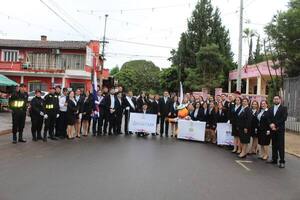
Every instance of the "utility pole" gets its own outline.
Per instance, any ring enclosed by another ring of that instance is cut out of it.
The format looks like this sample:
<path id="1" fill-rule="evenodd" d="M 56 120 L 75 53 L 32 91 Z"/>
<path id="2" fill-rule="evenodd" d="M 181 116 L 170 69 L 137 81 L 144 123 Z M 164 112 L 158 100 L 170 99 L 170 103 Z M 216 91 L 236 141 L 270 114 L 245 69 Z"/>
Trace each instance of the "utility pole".
<path id="1" fill-rule="evenodd" d="M 101 55 L 102 59 L 102 64 L 100 66 L 100 75 L 99 79 L 100 83 L 99 84 L 101 90 L 102 88 L 102 82 L 103 82 L 102 78 L 104 66 L 105 56 L 105 44 L 109 42 L 107 41 L 106 40 L 106 27 L 108 15 L 107 13 L 105 16 L 104 32 L 103 37 L 103 41 L 100 41 L 100 42 L 102 45 L 102 51 Z"/>
<path id="2" fill-rule="evenodd" d="M 243 28 L 243 12 L 244 8 L 243 7 L 243 0 L 240 0 L 240 16 L 239 33 L 239 42 L 238 59 L 238 74 L 237 81 L 236 90 L 241 92 L 241 76 L 242 60 L 242 44 Z"/>

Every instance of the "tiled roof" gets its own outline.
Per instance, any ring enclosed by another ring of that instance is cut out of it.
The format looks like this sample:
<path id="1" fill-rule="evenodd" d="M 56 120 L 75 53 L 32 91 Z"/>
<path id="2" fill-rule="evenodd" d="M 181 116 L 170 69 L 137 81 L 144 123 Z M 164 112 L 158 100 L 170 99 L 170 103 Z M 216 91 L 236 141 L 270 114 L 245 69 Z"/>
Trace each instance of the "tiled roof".
<path id="1" fill-rule="evenodd" d="M 86 45 L 89 43 L 86 41 L 52 41 L 32 40 L 24 40 L 4 39 L 0 39 L 0 47 L 4 47 L 23 48 L 37 48 L 56 49 L 82 49 L 82 50 L 86 49 Z"/>

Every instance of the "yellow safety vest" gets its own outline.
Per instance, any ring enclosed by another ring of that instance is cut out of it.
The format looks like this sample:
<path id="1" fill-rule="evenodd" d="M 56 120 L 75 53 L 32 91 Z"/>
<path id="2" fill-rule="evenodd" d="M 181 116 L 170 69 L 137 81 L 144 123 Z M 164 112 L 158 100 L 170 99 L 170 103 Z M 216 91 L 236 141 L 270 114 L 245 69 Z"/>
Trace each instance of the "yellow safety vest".
<path id="1" fill-rule="evenodd" d="M 12 107 L 17 108 L 22 108 L 24 105 L 24 101 L 13 101 L 12 106 Z"/>

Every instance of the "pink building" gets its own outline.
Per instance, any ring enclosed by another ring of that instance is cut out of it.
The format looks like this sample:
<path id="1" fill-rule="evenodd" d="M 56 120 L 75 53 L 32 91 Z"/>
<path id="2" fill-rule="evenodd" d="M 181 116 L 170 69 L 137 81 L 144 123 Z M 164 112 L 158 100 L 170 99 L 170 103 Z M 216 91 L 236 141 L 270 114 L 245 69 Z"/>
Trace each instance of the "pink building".
<path id="1" fill-rule="evenodd" d="M 273 64 L 272 61 L 268 61 L 269 63 L 270 68 L 268 68 L 267 61 L 263 61 L 265 62 L 258 63 L 256 67 L 256 65 L 246 65 L 242 68 L 241 73 L 241 79 L 245 81 L 246 83 L 246 90 L 245 94 L 248 95 L 268 95 L 268 81 L 270 81 L 271 80 L 270 73 L 274 76 L 276 76 L 276 74 L 280 76 L 281 74 L 281 70 L 279 69 L 276 70 L 272 68 Z M 232 70 L 229 74 L 228 91 L 230 94 L 233 90 L 232 89 L 232 82 L 237 80 L 238 74 L 237 68 L 236 70 Z"/>

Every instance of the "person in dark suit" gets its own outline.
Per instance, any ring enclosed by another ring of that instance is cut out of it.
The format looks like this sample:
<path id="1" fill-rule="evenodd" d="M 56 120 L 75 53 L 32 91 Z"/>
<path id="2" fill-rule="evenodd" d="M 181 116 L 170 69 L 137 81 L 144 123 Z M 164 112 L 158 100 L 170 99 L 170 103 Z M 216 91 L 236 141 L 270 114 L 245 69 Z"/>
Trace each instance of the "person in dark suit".
<path id="1" fill-rule="evenodd" d="M 251 104 L 251 110 L 252 118 L 251 122 L 250 135 L 252 139 L 252 146 L 250 151 L 249 154 L 257 154 L 258 150 L 258 136 L 257 132 L 258 128 L 258 122 L 257 115 L 258 115 L 260 111 L 259 110 L 259 105 L 257 101 L 255 100 L 253 100 Z"/>
<path id="2" fill-rule="evenodd" d="M 74 91 L 70 91 L 68 97 L 66 98 L 67 110 L 66 116 L 67 122 L 67 138 L 70 139 L 74 139 L 74 134 L 73 134 L 75 131 L 75 125 L 77 118 L 78 108 L 77 103 L 75 97 Z"/>
<path id="3" fill-rule="evenodd" d="M 249 107 L 249 101 L 247 98 L 243 98 L 242 103 L 242 107 L 240 111 L 238 112 L 237 116 L 237 127 L 238 129 L 241 146 L 241 152 L 239 155 L 240 158 L 245 158 L 247 155 L 247 149 L 248 145 L 250 142 L 250 133 L 251 123 L 252 117 L 251 110 Z"/>
<path id="4" fill-rule="evenodd" d="M 260 154 L 259 158 L 260 158 L 263 160 L 268 160 L 269 156 L 269 148 L 271 137 L 270 133 L 269 118 L 268 106 L 267 101 L 263 100 L 262 102 L 261 100 L 260 110 L 257 116 L 258 125 L 257 127 L 258 143 L 261 147 Z"/>
<path id="5" fill-rule="evenodd" d="M 109 126 L 108 130 L 108 135 L 117 134 L 116 129 L 116 113 L 115 113 L 117 106 L 117 99 L 115 93 L 115 89 L 113 88 L 111 88 L 109 93 L 110 94 L 106 96 L 104 100 L 104 110 L 105 108 L 107 113 L 108 111 Z"/>
<path id="6" fill-rule="evenodd" d="M 278 153 L 280 158 L 279 163 L 279 167 L 284 169 L 285 165 L 285 135 L 285 122 L 287 118 L 287 109 L 285 106 L 281 105 L 282 101 L 280 96 L 276 95 L 275 97 L 274 95 L 273 101 L 274 105 L 269 109 L 269 119 L 271 132 L 272 142 L 272 158 L 273 159 L 268 162 L 272 164 L 277 164 L 278 162 Z"/>
<path id="7" fill-rule="evenodd" d="M 124 113 L 125 117 L 125 121 L 124 126 L 125 135 L 132 134 L 130 131 L 129 133 L 128 126 L 130 118 L 130 113 L 135 112 L 136 112 L 136 101 L 131 90 L 129 90 L 124 98 L 124 104 L 123 102 L 125 109 Z"/>
<path id="8" fill-rule="evenodd" d="M 171 114 L 168 118 L 169 125 L 171 126 L 171 137 L 177 137 L 177 124 L 178 126 L 176 118 L 178 117 L 178 111 L 177 107 L 179 106 L 178 96 L 174 95 L 176 96 L 173 96 L 172 101 L 171 110 Z"/>
<path id="9" fill-rule="evenodd" d="M 232 153 L 235 153 L 240 154 L 241 152 L 241 148 L 239 136 L 238 125 L 238 114 L 240 111 L 242 107 L 241 104 L 242 101 L 240 97 L 236 97 L 234 101 L 234 104 L 231 105 L 230 115 L 230 122 L 232 125 L 232 135 L 234 138 L 234 150 L 233 148 Z"/>
<path id="10" fill-rule="evenodd" d="M 228 113 L 227 109 L 224 105 L 223 102 L 218 102 L 217 106 L 216 115 L 216 122 L 219 123 L 226 123 L 228 120 L 228 116 L 227 112 Z"/>
<path id="11" fill-rule="evenodd" d="M 208 131 L 209 138 L 209 142 L 213 143 L 214 145 L 216 142 L 216 108 L 215 101 L 210 101 L 209 104 L 208 112 L 207 117 L 207 122 L 206 127 Z"/>
<path id="12" fill-rule="evenodd" d="M 168 91 L 164 91 L 163 97 L 159 100 L 159 110 L 158 114 L 160 117 L 160 136 L 162 137 L 164 132 L 165 132 L 165 136 L 168 137 L 168 128 L 169 126 L 167 121 L 166 120 L 170 115 L 171 117 L 171 111 L 172 101 L 169 96 L 169 92 Z"/>
<path id="13" fill-rule="evenodd" d="M 41 130 L 42 130 L 44 115 L 45 114 L 44 107 L 44 101 L 41 97 L 41 92 L 38 88 L 35 92 L 35 97 L 31 100 L 30 105 L 30 115 L 32 124 L 31 129 L 32 135 L 32 139 L 33 141 L 42 140 Z"/>
<path id="14" fill-rule="evenodd" d="M 136 103 L 137 111 L 137 112 L 141 112 L 143 108 L 142 108 L 145 103 L 147 103 L 146 93 L 143 91 L 142 91 L 137 99 Z"/>
<path id="15" fill-rule="evenodd" d="M 108 120 L 109 112 L 107 108 L 105 106 L 105 97 L 109 96 L 108 95 L 108 88 L 106 87 L 104 87 L 102 93 L 102 97 L 99 103 L 99 111 L 98 128 L 98 135 L 105 135 L 107 134 Z"/>
<path id="16" fill-rule="evenodd" d="M 204 114 L 203 109 L 201 106 L 201 105 L 200 101 L 197 101 L 194 106 L 195 106 L 195 108 L 191 115 L 191 120 L 196 121 L 202 121 L 204 120 L 200 120 L 204 118 Z"/>
<path id="17" fill-rule="evenodd" d="M 230 103 L 231 102 L 227 101 L 227 95 L 226 94 L 222 94 L 221 96 L 221 100 L 224 110 L 225 108 L 228 112 L 230 104 Z"/>
<path id="18" fill-rule="evenodd" d="M 116 106 L 115 111 L 116 109 L 115 113 L 116 123 L 116 134 L 121 134 L 121 128 L 123 112 L 124 108 L 124 104 L 123 100 L 125 100 L 121 97 L 123 97 L 123 93 L 122 92 L 118 92 L 116 96 Z"/>
<path id="19" fill-rule="evenodd" d="M 93 111 L 93 97 L 89 90 L 87 91 L 83 101 L 82 110 L 82 120 L 83 132 L 83 136 L 88 136 L 88 129 L 89 123 L 91 119 L 91 115 Z"/>
<path id="20" fill-rule="evenodd" d="M 76 137 L 79 138 L 80 138 L 81 125 L 82 117 L 83 105 L 84 101 L 84 97 L 83 97 L 80 89 L 78 89 L 80 88 L 76 89 L 75 93 L 75 97 L 78 113 L 77 111 L 76 118 L 75 129 L 76 133 Z"/>

